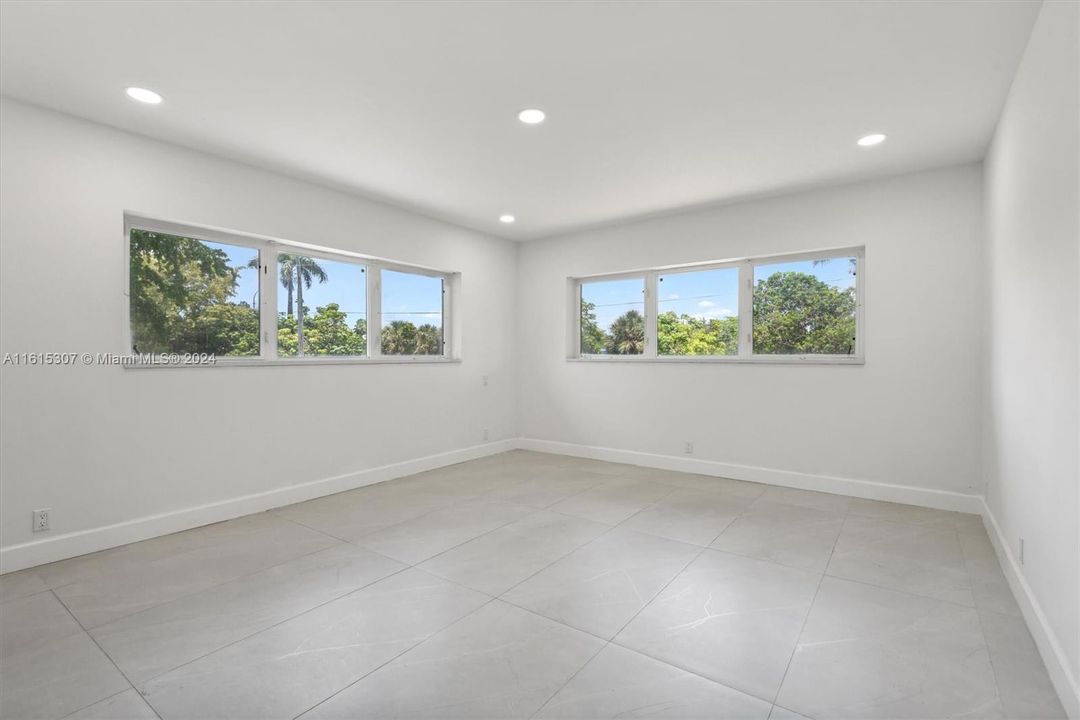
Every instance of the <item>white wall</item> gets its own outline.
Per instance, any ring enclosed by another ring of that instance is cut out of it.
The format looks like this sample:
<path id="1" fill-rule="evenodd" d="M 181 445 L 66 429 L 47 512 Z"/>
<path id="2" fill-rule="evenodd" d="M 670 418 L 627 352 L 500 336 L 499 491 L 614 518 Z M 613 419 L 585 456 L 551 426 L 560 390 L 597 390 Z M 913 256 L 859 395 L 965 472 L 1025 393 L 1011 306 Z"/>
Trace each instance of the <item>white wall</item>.
<path id="1" fill-rule="evenodd" d="M 1075 2 L 1045 2 L 1009 95 L 986 164 L 987 254 L 987 334 L 985 465 L 988 485 L 987 502 L 1014 562 L 1019 538 L 1025 538 L 1025 565 L 1015 567 L 1033 598 L 1034 615 L 1028 617 L 1065 704 L 1080 714 L 1077 688 L 1080 684 L 1080 536 L 1078 386 L 1080 370 L 1078 363 L 1078 250 L 1080 246 L 1078 171 L 1078 6 Z M 1065 687 L 1063 676 L 1071 678 L 1072 688 Z M 1055 668 L 1055 653 L 1063 667 Z"/>
<path id="2" fill-rule="evenodd" d="M 125 322 L 123 211 L 336 247 L 461 272 L 464 361 L 460 364 L 127 370 L 116 367 L 4 367 L 0 372 L 0 538 L 7 570 L 17 545 L 282 488 L 480 444 L 486 426 L 492 441 L 517 435 L 513 342 L 515 245 L 386 206 L 4 99 L 0 108 L 0 202 L 3 208 L 0 224 L 0 353 L 48 351 L 123 352 L 122 329 Z M 31 536 L 31 510 L 51 507 L 53 531 Z M 127 540 L 131 534 L 90 534 L 63 547 L 88 548 L 105 536 Z"/>
<path id="3" fill-rule="evenodd" d="M 723 467 L 723 474 L 814 484 L 824 476 L 968 494 L 981 494 L 979 413 L 981 170 L 976 164 L 883 180 L 707 209 L 524 244 L 519 263 L 521 430 L 525 438 L 677 456 L 687 440 L 695 442 L 695 459 L 751 467 L 744 469 Z M 866 245 L 866 365 L 836 366 L 592 363 L 566 361 L 567 277 L 664 265 L 861 244 Z M 917 501 L 933 502 L 933 493 L 904 495 Z M 791 471 L 797 475 L 772 474 L 772 470 Z"/>

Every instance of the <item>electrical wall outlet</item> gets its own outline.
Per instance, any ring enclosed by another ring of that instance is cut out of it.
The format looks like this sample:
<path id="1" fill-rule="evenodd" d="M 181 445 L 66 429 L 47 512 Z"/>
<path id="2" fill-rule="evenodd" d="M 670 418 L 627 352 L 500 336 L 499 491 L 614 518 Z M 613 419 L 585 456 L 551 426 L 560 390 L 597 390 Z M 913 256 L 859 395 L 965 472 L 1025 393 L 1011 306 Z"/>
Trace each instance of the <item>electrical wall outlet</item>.
<path id="1" fill-rule="evenodd" d="M 489 380 L 487 375 L 483 375 L 482 378 L 482 386 L 487 387 L 489 383 Z"/>
<path id="2" fill-rule="evenodd" d="M 32 528 L 33 532 L 37 532 L 48 531 L 50 528 L 50 511 L 49 507 L 44 509 L 38 509 L 33 511 L 33 524 Z"/>
<path id="3" fill-rule="evenodd" d="M 489 439 L 489 431 L 486 427 L 482 429 L 482 436 L 484 441 L 488 441 Z"/>
<path id="4" fill-rule="evenodd" d="M 694 454 L 694 443 L 691 441 L 685 441 L 684 452 L 686 454 Z"/>
<path id="5" fill-rule="evenodd" d="M 1018 560 L 1021 565 L 1023 565 L 1025 560 L 1025 542 L 1023 537 L 1019 537 L 1018 544 Z"/>

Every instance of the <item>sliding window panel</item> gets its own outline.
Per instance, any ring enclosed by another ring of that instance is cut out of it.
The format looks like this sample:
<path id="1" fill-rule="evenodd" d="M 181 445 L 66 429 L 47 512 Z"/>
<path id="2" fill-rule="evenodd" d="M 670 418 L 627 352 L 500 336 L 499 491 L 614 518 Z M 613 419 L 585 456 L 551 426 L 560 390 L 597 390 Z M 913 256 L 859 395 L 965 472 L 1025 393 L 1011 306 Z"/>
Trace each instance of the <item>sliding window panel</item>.
<path id="1" fill-rule="evenodd" d="M 132 352 L 158 355 L 171 354 L 213 354 L 220 357 L 256 357 L 260 355 L 259 252 L 257 248 L 133 228 L 129 235 L 129 315 Z"/>
<path id="2" fill-rule="evenodd" d="M 645 329 L 645 277 L 635 277 L 622 279 L 582 281 L 580 285 L 580 355 L 638 356 L 644 353 L 646 344 Z"/>
<path id="3" fill-rule="evenodd" d="M 385 356 L 440 356 L 444 354 L 445 341 L 443 317 L 446 282 L 443 276 L 383 269 L 381 273 L 381 314 L 382 322 L 380 342 L 381 354 Z"/>
<path id="4" fill-rule="evenodd" d="M 657 295 L 657 354 L 661 357 L 704 356 L 736 356 L 739 350 L 739 271 L 737 267 L 724 267 L 697 271 L 668 272 L 658 276 Z"/>
<path id="5" fill-rule="evenodd" d="M 283 358 L 333 356 L 362 357 L 367 355 L 368 322 L 366 285 L 367 269 L 363 264 L 333 260 L 303 254 L 278 252 L 276 265 L 277 299 L 277 356 Z"/>
<path id="6" fill-rule="evenodd" d="M 754 356 L 850 356 L 858 354 L 858 276 L 859 260 L 857 256 L 844 254 L 800 260 L 754 263 L 752 306 L 752 342 Z"/>

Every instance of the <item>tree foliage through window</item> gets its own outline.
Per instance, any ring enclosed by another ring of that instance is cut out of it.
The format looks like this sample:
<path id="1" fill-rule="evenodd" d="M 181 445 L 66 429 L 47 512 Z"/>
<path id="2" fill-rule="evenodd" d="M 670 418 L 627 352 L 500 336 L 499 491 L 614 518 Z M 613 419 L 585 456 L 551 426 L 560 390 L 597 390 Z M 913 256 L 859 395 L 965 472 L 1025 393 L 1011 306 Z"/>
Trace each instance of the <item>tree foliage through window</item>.
<path id="1" fill-rule="evenodd" d="M 130 316 L 133 350 L 142 353 L 211 353 L 219 356 L 252 357 L 260 355 L 260 327 L 257 277 L 250 276 L 245 285 L 256 288 L 250 298 L 237 296 L 243 272 L 259 273 L 259 254 L 256 249 L 133 228 L 130 234 Z M 303 356 L 366 356 L 368 330 L 366 314 L 330 301 L 313 309 L 304 302 L 304 293 L 315 285 L 332 282 L 336 274 L 343 284 L 356 284 L 356 265 L 282 253 L 278 255 L 277 277 L 286 305 L 277 315 L 277 351 L 281 357 L 300 356 L 299 337 L 303 338 Z M 383 354 L 406 355 L 442 355 L 442 328 L 427 321 L 418 326 L 409 320 L 395 320 L 382 329 Z M 362 280 L 358 295 L 364 296 Z"/>

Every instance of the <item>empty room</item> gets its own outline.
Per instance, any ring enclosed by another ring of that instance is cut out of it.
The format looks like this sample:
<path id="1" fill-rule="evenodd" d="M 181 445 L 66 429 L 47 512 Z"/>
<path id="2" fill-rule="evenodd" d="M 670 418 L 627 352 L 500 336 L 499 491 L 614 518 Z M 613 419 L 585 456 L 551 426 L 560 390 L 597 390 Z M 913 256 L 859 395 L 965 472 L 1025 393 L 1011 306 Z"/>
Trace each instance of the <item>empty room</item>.
<path id="1" fill-rule="evenodd" d="M 412 0 L 0 0 L 0 717 L 4 720 L 656 719 L 677 720 L 1080 720 L 1080 0 Z"/>

